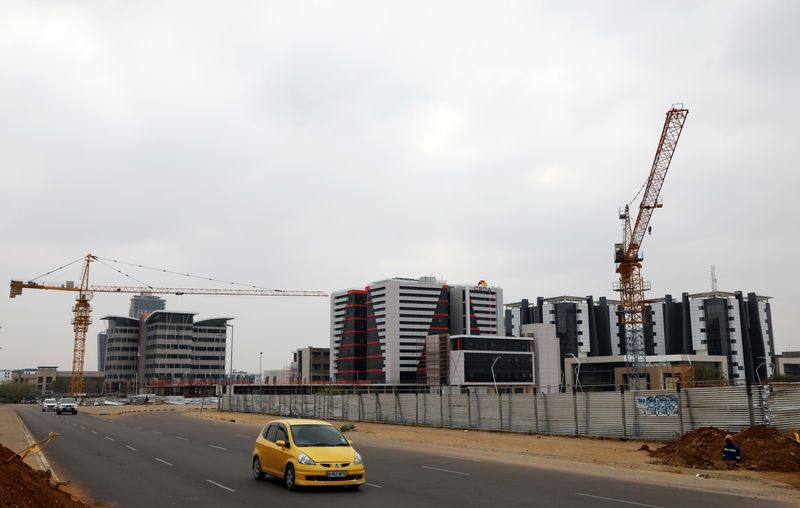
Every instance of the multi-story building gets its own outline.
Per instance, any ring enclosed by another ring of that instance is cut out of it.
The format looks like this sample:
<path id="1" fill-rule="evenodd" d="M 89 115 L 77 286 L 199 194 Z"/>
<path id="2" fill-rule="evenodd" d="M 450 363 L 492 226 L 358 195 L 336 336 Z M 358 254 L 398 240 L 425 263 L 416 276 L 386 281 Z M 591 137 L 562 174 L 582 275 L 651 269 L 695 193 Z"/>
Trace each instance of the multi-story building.
<path id="1" fill-rule="evenodd" d="M 645 326 L 645 356 L 681 355 L 726 356 L 724 377 L 732 382 L 765 380 L 772 375 L 774 346 L 769 298 L 750 293 L 745 296 L 742 292 L 717 292 L 691 294 L 683 293 L 678 301 L 669 295 L 651 301 L 646 310 L 648 321 Z M 561 296 L 553 298 L 538 298 L 534 307 L 526 300 L 506 305 L 505 326 L 507 335 L 519 335 L 522 326 L 529 323 L 555 323 L 562 358 L 583 358 L 625 355 L 625 333 L 620 321 L 620 302 L 602 298 Z"/>
<path id="2" fill-rule="evenodd" d="M 14 372 L 10 369 L 0 369 L 0 384 L 4 383 L 8 383 L 12 382 L 12 372 Z"/>
<path id="3" fill-rule="evenodd" d="M 309 347 L 298 349 L 293 354 L 293 366 L 296 366 L 296 372 L 293 372 L 292 382 L 304 384 L 313 383 L 321 383 L 330 381 L 330 348 Z"/>
<path id="4" fill-rule="evenodd" d="M 225 372 L 225 358 L 227 331 L 227 323 L 231 318 L 219 318 L 194 321 L 195 313 L 156 311 L 139 319 L 116 316 L 102 318 L 108 322 L 108 333 L 105 363 L 105 378 L 108 391 L 140 391 L 150 382 L 158 380 L 206 380 L 223 379 Z"/>
<path id="5" fill-rule="evenodd" d="M 106 348 L 108 336 L 108 330 L 102 330 L 97 335 L 97 365 L 98 371 L 105 371 L 105 362 Z"/>
<path id="6" fill-rule="evenodd" d="M 36 391 L 41 395 L 48 395 L 54 393 L 54 386 L 57 375 L 57 366 L 40 366 L 37 368 Z"/>
<path id="7" fill-rule="evenodd" d="M 143 293 L 141 294 L 132 296 L 130 301 L 129 316 L 131 318 L 137 319 L 141 318 L 143 314 L 147 314 L 166 309 L 166 300 L 160 297 L 150 294 Z"/>
<path id="8" fill-rule="evenodd" d="M 439 333 L 480 334 L 498 335 L 502 311 L 502 289 L 488 286 L 485 282 L 475 286 L 451 286 L 433 277 L 422 277 L 418 279 L 396 278 L 377 281 L 362 289 L 353 289 L 334 292 L 331 297 L 331 360 L 330 377 L 338 382 L 363 382 L 397 384 L 418 382 L 424 368 L 421 362 L 426 336 Z"/>

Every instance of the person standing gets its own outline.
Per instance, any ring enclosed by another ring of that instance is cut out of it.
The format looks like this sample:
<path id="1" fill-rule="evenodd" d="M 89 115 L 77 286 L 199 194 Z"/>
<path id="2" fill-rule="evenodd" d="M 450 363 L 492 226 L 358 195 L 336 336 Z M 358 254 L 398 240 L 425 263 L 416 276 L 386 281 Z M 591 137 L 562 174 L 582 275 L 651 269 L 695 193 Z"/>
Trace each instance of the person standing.
<path id="1" fill-rule="evenodd" d="M 741 453 L 740 448 L 733 443 L 732 435 L 728 434 L 725 437 L 725 444 L 723 448 L 722 458 L 726 464 L 728 469 L 734 469 L 737 464 L 741 463 Z"/>

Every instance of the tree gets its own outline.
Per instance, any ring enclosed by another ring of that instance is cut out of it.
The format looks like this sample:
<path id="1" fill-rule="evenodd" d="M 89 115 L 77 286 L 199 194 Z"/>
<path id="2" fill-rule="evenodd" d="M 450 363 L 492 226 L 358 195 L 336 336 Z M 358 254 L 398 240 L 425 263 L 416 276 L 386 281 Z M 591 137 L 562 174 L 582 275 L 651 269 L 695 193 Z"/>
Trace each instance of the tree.
<path id="1" fill-rule="evenodd" d="M 22 402 L 23 398 L 34 396 L 36 393 L 36 386 L 32 384 L 18 383 L 5 383 L 0 385 L 0 402 L 11 403 L 15 403 Z"/>

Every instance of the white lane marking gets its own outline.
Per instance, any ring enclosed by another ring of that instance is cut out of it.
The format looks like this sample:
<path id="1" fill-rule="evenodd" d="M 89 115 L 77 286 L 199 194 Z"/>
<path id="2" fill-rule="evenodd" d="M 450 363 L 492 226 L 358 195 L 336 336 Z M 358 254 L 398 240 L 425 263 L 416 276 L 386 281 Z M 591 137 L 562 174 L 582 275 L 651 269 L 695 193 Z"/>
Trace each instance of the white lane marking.
<path id="1" fill-rule="evenodd" d="M 185 438 L 186 437 L 176 436 L 176 438 L 184 441 L 189 441 L 189 439 Z"/>
<path id="2" fill-rule="evenodd" d="M 125 447 L 133 451 L 137 451 L 139 450 L 131 446 L 127 445 L 125 445 Z"/>
<path id="3" fill-rule="evenodd" d="M 162 433 L 163 432 L 157 431 L 151 431 L 155 434 L 161 435 Z"/>
<path id="4" fill-rule="evenodd" d="M 105 436 L 105 439 L 112 441 L 114 441 L 114 439 L 108 436 Z"/>
<path id="5" fill-rule="evenodd" d="M 226 448 L 214 445 L 207 445 L 210 447 L 218 449 L 227 451 L 228 449 Z"/>
<path id="6" fill-rule="evenodd" d="M 105 418 L 99 418 L 102 420 L 110 423 L 114 423 L 113 421 Z"/>
<path id="7" fill-rule="evenodd" d="M 157 461 L 158 461 L 169 466 L 173 466 L 173 464 L 157 457 L 153 458 Z"/>
<path id="8" fill-rule="evenodd" d="M 79 427 L 82 429 L 80 430 L 85 430 L 85 427 L 83 426 Z"/>
<path id="9" fill-rule="evenodd" d="M 136 426 L 135 429 L 137 430 L 141 430 L 141 427 Z"/>
<path id="10" fill-rule="evenodd" d="M 619 499 L 600 496 L 593 495 L 582 493 L 576 493 L 576 495 L 615 502 L 640 506 L 651 508 L 662 508 L 662 507 L 655 505 L 641 503 Z"/>
<path id="11" fill-rule="evenodd" d="M 221 488 L 222 488 L 231 492 L 235 492 L 235 490 L 218 483 L 207 479 L 206 481 Z"/>
<path id="12" fill-rule="evenodd" d="M 240 434 L 236 434 L 236 436 L 246 438 L 250 438 L 251 436 L 244 435 Z"/>
<path id="13" fill-rule="evenodd" d="M 377 488 L 382 488 L 384 487 L 375 484 L 369 483 L 365 483 L 366 485 L 371 486 Z"/>
<path id="14" fill-rule="evenodd" d="M 438 468 L 434 467 L 426 466 L 422 465 L 424 466 L 419 466 L 422 468 L 444 472 L 462 475 L 466 476 L 470 476 L 471 474 L 470 473 L 460 472 L 452 470 Z"/>
<path id="15" fill-rule="evenodd" d="M 91 433 L 96 434 L 98 434 L 97 431 L 93 430 L 91 430 Z"/>

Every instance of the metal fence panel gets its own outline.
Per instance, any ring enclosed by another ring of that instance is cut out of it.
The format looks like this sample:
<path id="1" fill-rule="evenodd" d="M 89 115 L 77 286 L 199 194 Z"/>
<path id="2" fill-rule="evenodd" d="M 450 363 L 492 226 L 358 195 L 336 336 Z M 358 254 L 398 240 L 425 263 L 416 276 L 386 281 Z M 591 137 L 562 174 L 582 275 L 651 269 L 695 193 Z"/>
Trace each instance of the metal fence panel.
<path id="1" fill-rule="evenodd" d="M 770 394 L 768 403 L 769 411 L 769 424 L 784 431 L 795 430 L 800 430 L 800 389 L 784 390 L 776 391 Z"/>

